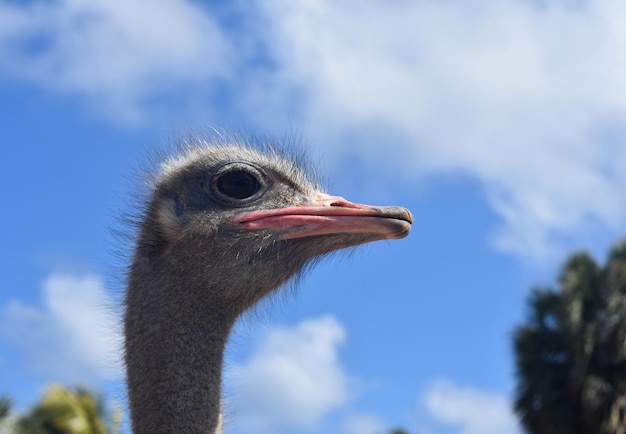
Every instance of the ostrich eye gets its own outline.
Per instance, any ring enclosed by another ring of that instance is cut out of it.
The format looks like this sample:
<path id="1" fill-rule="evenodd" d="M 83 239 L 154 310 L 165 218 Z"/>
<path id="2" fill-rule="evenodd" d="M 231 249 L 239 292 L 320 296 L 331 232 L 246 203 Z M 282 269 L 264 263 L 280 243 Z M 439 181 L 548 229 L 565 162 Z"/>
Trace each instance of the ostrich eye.
<path id="1" fill-rule="evenodd" d="M 261 187 L 259 180 L 252 174 L 245 170 L 239 169 L 230 171 L 219 176 L 215 185 L 218 191 L 225 196 L 235 199 L 242 200 L 250 197 L 257 193 Z"/>

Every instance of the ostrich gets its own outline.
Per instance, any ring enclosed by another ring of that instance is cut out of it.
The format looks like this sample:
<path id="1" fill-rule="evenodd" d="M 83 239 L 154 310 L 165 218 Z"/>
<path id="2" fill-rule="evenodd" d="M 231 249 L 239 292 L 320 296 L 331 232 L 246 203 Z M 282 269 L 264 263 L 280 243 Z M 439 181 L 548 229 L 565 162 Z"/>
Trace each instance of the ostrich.
<path id="1" fill-rule="evenodd" d="M 352 203 L 342 198 L 324 193 L 296 159 L 274 148 L 261 149 L 245 144 L 229 144 L 225 140 L 221 143 L 196 142 L 178 155 L 164 161 L 152 178 L 149 198 L 139 221 L 135 250 L 128 277 L 125 320 L 125 357 L 132 428 L 135 434 L 184 433 L 222 434 L 221 375 L 224 351 L 231 328 L 241 314 L 260 300 L 282 286 L 309 264 L 329 252 L 377 240 L 402 238 L 408 235 L 413 218 L 409 211 L 400 207 L 376 207 Z"/>

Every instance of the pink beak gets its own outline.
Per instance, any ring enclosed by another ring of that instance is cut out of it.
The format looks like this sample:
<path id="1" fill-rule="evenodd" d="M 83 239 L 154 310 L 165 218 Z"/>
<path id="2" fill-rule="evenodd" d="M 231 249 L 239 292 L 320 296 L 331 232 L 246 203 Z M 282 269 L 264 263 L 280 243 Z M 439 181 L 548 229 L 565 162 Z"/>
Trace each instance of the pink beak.
<path id="1" fill-rule="evenodd" d="M 303 206 L 256 211 L 243 214 L 234 219 L 234 224 L 241 228 L 252 231 L 269 229 L 284 232 L 280 239 L 291 239 L 330 234 L 368 234 L 379 235 L 381 239 L 398 239 L 406 237 L 410 231 L 413 220 L 412 214 L 406 208 L 390 206 L 380 207 L 352 203 L 341 197 L 319 194 L 316 201 L 310 206 Z"/>

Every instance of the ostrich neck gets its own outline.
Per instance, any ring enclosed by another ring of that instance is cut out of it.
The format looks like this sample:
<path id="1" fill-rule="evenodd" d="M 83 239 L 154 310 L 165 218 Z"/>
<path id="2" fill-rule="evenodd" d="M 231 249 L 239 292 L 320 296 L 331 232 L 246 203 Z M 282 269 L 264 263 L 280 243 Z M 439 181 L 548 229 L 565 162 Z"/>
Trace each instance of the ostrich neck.
<path id="1" fill-rule="evenodd" d="M 125 320 L 127 376 L 129 399 L 134 434 L 191 433 L 221 434 L 221 375 L 224 351 L 229 332 L 237 316 L 206 295 L 212 293 L 213 288 L 208 288 L 204 279 L 202 284 L 185 274 L 171 273 L 158 266 L 150 266 L 148 261 L 136 260 L 131 271 L 126 301 L 127 307 Z"/>

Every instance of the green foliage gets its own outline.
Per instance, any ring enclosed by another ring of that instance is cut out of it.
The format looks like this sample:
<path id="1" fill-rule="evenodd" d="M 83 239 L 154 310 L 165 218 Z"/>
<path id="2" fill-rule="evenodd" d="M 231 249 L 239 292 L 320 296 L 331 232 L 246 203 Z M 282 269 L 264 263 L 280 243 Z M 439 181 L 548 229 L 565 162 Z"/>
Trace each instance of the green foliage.
<path id="1" fill-rule="evenodd" d="M 535 289 L 528 298 L 529 312 L 527 323 L 517 328 L 514 341 L 516 359 L 517 381 L 515 409 L 528 433 L 543 434 L 614 433 L 625 427 L 624 413 L 626 409 L 626 241 L 614 248 L 605 267 L 601 269 L 588 254 L 574 254 L 563 267 L 558 290 L 546 289 Z"/>
<path id="2" fill-rule="evenodd" d="M 0 423 L 9 415 L 11 407 L 11 401 L 9 398 L 3 397 L 4 398 L 0 398 Z"/>
<path id="3" fill-rule="evenodd" d="M 90 392 L 84 389 L 71 390 L 57 384 L 49 386 L 42 399 L 29 413 L 19 418 L 14 428 L 17 434 L 106 434 L 107 432 L 102 401 Z"/>

